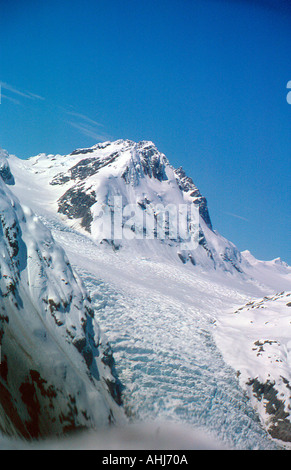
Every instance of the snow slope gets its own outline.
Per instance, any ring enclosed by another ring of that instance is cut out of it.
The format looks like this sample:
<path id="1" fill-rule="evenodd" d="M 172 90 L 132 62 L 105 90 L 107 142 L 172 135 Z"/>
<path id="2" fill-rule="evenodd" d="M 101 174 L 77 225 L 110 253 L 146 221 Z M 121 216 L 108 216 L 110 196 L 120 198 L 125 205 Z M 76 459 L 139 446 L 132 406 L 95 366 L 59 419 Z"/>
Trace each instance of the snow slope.
<path id="1" fill-rule="evenodd" d="M 251 406 L 239 385 L 234 370 L 226 365 L 213 337 L 216 319 L 225 309 L 229 309 L 240 299 L 241 304 L 262 291 L 258 287 L 237 278 L 229 273 L 210 272 L 169 259 L 161 260 L 130 257 L 126 251 L 113 252 L 109 247 L 96 249 L 96 245 L 89 237 L 67 227 L 55 217 L 45 219 L 55 237 L 64 248 L 91 295 L 98 322 L 110 341 L 115 359 L 118 376 L 125 387 L 123 394 L 125 407 L 133 422 L 168 421 L 196 429 L 202 429 L 230 448 L 245 449 L 270 449 L 275 448 L 260 424 Z"/>
<path id="2" fill-rule="evenodd" d="M 291 289 L 291 268 L 277 262 L 260 262 L 247 253 L 239 253 L 236 247 L 213 230 L 205 200 L 193 183 L 182 171 L 173 169 L 163 155 L 149 142 L 118 141 L 113 143 L 98 144 L 90 149 L 80 149 L 66 156 L 42 154 L 25 161 L 9 156 L 15 185 L 11 188 L 21 201 L 33 208 L 63 247 L 90 294 L 99 325 L 108 337 L 113 350 L 118 374 L 125 387 L 123 397 L 127 411 L 134 421 L 158 419 L 205 429 L 232 448 L 276 448 L 264 429 L 252 407 L 256 402 L 246 398 L 244 383 L 236 376 L 238 351 L 230 364 L 228 344 L 233 340 L 233 330 L 220 328 L 220 318 L 224 323 L 226 312 L 234 312 L 238 305 L 245 305 L 251 300 Z M 198 206 L 200 215 L 199 240 L 197 250 L 181 252 L 179 239 L 123 240 L 100 243 L 100 227 L 98 223 L 98 211 L 116 194 L 124 196 L 124 203 L 138 203 L 143 213 L 161 201 L 164 205 L 187 202 Z M 249 344 L 246 338 L 241 344 L 241 350 L 247 353 Z M 256 368 L 249 376 L 256 378 Z M 277 319 L 285 325 L 283 316 Z M 261 408 L 257 411 L 263 416 Z M 273 365 L 269 363 L 271 373 Z"/>
<path id="3" fill-rule="evenodd" d="M 22 206 L 8 188 L 4 181 L 13 183 L 8 164 L 2 153 L 1 169 L 4 168 L 4 180 L 0 177 L 0 334 L 1 355 L 0 376 L 0 429 L 8 435 L 28 438 L 63 433 L 76 428 L 105 426 L 123 415 L 118 406 L 120 402 L 118 383 L 107 365 L 112 363 L 110 348 L 102 339 L 88 296 L 79 278 L 73 270 L 63 250 L 54 240 L 50 232 L 28 208 Z"/>
<path id="4" fill-rule="evenodd" d="M 291 386 L 291 294 L 283 292 L 272 296 L 266 296 L 262 299 L 250 301 L 245 305 L 220 317 L 217 323 L 216 340 L 223 353 L 227 363 L 236 369 L 241 386 L 246 390 L 250 399 L 272 437 L 286 443 L 291 443 L 291 397 L 290 392 Z"/>

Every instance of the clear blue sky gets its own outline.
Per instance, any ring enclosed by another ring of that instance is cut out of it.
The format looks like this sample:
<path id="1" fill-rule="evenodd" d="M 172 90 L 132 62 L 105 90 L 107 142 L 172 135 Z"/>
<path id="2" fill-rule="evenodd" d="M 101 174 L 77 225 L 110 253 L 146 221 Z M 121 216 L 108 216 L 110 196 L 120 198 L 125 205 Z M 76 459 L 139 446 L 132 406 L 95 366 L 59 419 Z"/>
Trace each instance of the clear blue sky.
<path id="1" fill-rule="evenodd" d="M 100 141 L 117 139 L 152 140 L 176 167 L 182 165 L 207 198 L 214 227 L 242 250 L 249 249 L 259 259 L 270 259 L 280 256 L 291 265 L 290 240 L 290 203 L 291 105 L 287 103 L 287 84 L 291 79 L 291 2 L 278 0 L 84 0 L 64 1 L 0 0 L 0 81 L 3 85 L 0 109 L 0 146 L 22 158 L 41 153 L 68 153 L 76 148 L 91 146 Z"/>

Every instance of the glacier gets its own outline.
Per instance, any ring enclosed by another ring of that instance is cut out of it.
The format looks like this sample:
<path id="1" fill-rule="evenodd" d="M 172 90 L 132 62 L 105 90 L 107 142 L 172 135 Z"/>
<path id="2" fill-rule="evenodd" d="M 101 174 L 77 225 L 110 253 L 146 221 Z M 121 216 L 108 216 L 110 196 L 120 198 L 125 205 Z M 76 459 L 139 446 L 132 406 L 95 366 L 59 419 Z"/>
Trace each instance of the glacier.
<path id="1" fill-rule="evenodd" d="M 129 422 L 135 424 L 167 422 L 216 437 L 221 444 L 235 449 L 272 449 L 288 445 L 288 439 L 277 439 L 272 436 L 264 402 L 255 390 L 246 385 L 258 377 L 258 366 L 249 360 L 248 333 L 240 336 L 242 314 L 234 327 L 237 310 L 252 301 L 290 291 L 291 281 L 291 268 L 279 260 L 265 262 L 257 260 L 248 252 L 241 252 L 212 227 L 206 199 L 182 169 L 174 169 L 152 142 L 144 141 L 137 143 L 127 140 L 98 144 L 88 149 L 78 149 L 67 155 L 50 155 L 40 154 L 27 160 L 22 160 L 11 155 L 7 156 L 14 181 L 9 188 L 22 204 L 30 208 L 65 252 L 71 266 L 89 294 L 96 321 L 113 351 L 117 376 L 123 385 L 122 396 L 123 406 Z M 151 211 L 156 204 L 186 203 L 198 206 L 200 217 L 198 248 L 193 251 L 181 251 L 179 239 L 124 240 L 100 239 L 100 224 L 99 215 L 105 205 L 112 206 L 113 197 L 122 195 L 124 204 L 137 204 L 143 214 Z M 273 339 L 256 329 L 253 340 Z M 279 327 L 285 328 L 286 317 L 277 315 Z M 277 378 L 276 363 L 265 368 Z M 288 394 L 288 387 L 282 388 L 277 379 L 280 393 Z M 290 369 L 289 356 L 285 354 L 285 367 Z M 265 325 L 257 309 L 259 327 Z M 289 335 L 286 329 L 286 341 L 281 342 L 283 350 Z M 283 377 L 289 381 L 287 372 Z"/>

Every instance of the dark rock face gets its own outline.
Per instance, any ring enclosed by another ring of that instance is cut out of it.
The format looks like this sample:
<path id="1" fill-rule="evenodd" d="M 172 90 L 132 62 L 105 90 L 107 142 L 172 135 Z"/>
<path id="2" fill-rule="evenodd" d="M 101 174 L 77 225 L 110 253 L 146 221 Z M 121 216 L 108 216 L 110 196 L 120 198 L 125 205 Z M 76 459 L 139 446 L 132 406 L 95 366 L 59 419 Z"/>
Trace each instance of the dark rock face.
<path id="1" fill-rule="evenodd" d="M 77 180 L 75 179 L 83 180 L 95 174 L 102 168 L 114 162 L 119 153 L 115 152 L 105 159 L 94 158 L 90 158 L 82 160 L 77 164 L 70 169 L 71 175 L 71 179 Z"/>
<path id="2" fill-rule="evenodd" d="M 99 149 L 103 149 L 107 147 L 112 143 L 109 142 L 105 142 L 97 144 L 92 148 L 77 149 L 70 154 L 71 155 L 76 155 L 83 154 L 92 153 L 96 150 Z"/>
<path id="3" fill-rule="evenodd" d="M 26 267 L 26 257 L 27 253 L 26 246 L 23 242 L 21 230 L 16 218 L 9 220 L 6 213 L 0 209 L 0 236 L 5 246 L 5 252 L 6 250 L 5 259 L 9 259 L 10 269 L 4 274 L 4 269 L 0 267 L 0 295 L 2 298 L 11 297 L 16 305 L 21 304 L 21 300 L 19 297 L 17 288 L 20 280 L 20 274 Z"/>
<path id="4" fill-rule="evenodd" d="M 58 185 L 62 185 L 70 181 L 71 179 L 71 177 L 62 173 L 59 173 L 61 174 L 56 175 L 50 183 L 50 185 L 54 186 Z"/>
<path id="5" fill-rule="evenodd" d="M 224 253 L 221 256 L 223 260 L 229 263 L 235 268 L 237 272 L 242 273 L 243 273 L 242 269 L 240 268 L 239 264 L 241 260 L 241 256 L 240 253 L 234 250 L 230 250 L 229 248 L 226 248 Z"/>
<path id="6" fill-rule="evenodd" d="M 64 214 L 70 219 L 82 219 L 81 224 L 89 233 L 91 230 L 91 224 L 93 219 L 90 208 L 96 203 L 96 199 L 95 192 L 88 193 L 84 191 L 83 187 L 73 187 L 67 191 L 59 200 L 59 205 L 58 212 Z"/>
<path id="7" fill-rule="evenodd" d="M 77 181 L 81 181 L 95 174 L 102 168 L 114 162 L 118 155 L 118 153 L 114 152 L 107 158 L 103 159 L 97 158 L 86 158 L 82 160 L 75 165 L 69 170 L 69 174 L 59 174 L 51 181 L 50 185 L 61 185 L 66 183 L 71 180 Z M 78 154 L 83 152 L 79 151 Z"/>
<path id="8" fill-rule="evenodd" d="M 161 182 L 169 180 L 166 174 L 166 166 L 168 162 L 164 155 L 159 153 L 154 145 L 149 143 L 142 142 L 135 144 L 131 143 L 132 150 L 136 155 L 136 163 L 130 162 L 123 173 L 122 176 L 126 184 L 138 184 L 139 179 L 144 178 L 145 176 L 156 179 Z"/>
<path id="9" fill-rule="evenodd" d="M 271 424 L 268 429 L 268 431 L 273 438 L 281 440 L 285 442 L 291 442 L 291 423 L 289 419 L 291 414 L 285 411 L 284 401 L 280 400 L 278 396 L 278 393 L 275 382 L 266 381 L 265 383 L 262 383 L 256 378 L 249 381 L 247 385 L 252 387 L 253 394 L 260 402 L 264 401 L 266 411 L 270 416 Z M 283 380 L 289 387 L 289 384 L 287 380 L 283 378 Z"/>
<path id="10" fill-rule="evenodd" d="M 208 209 L 206 197 L 202 196 L 200 192 L 190 177 L 188 177 L 182 167 L 179 168 L 174 170 L 177 177 L 177 182 L 180 189 L 185 192 L 190 194 L 193 199 L 193 204 L 198 205 L 199 207 L 199 211 L 200 215 L 203 219 L 209 228 L 212 230 L 212 225 Z"/>
<path id="11" fill-rule="evenodd" d="M 108 379 L 106 383 L 107 383 L 108 389 L 112 397 L 118 405 L 122 405 L 123 401 L 122 400 L 122 393 L 124 389 L 124 387 L 120 381 L 117 374 L 116 370 L 115 359 L 114 359 L 112 350 L 109 344 L 107 344 L 107 346 L 104 351 L 103 353 L 102 360 L 103 363 L 110 368 L 114 380 L 110 380 Z"/>
<path id="12" fill-rule="evenodd" d="M 144 174 L 150 177 L 150 178 L 154 178 L 161 182 L 161 181 L 165 181 L 168 179 L 166 173 L 165 169 L 166 159 L 160 154 L 157 151 L 153 146 L 150 145 L 146 146 L 142 146 L 141 153 L 141 162 Z M 141 146 L 141 142 L 137 147 Z"/>
<path id="13" fill-rule="evenodd" d="M 7 161 L 2 161 L 2 163 L 0 159 L 0 176 L 6 184 L 10 185 L 14 185 L 15 183 L 15 181 L 13 176 L 10 170 L 10 167 Z"/>
<path id="14" fill-rule="evenodd" d="M 29 434 L 32 438 L 38 438 L 41 434 L 40 429 L 40 425 L 39 421 L 41 413 L 41 408 L 38 395 L 40 394 L 43 398 L 47 398 L 49 402 L 49 406 L 53 407 L 53 400 L 57 397 L 58 393 L 54 386 L 47 386 L 47 381 L 41 378 L 40 374 L 35 370 L 30 370 L 30 374 L 26 381 L 22 383 L 19 389 L 21 396 L 22 401 L 26 407 L 28 412 L 29 418 L 25 423 L 27 430 Z"/>
<path id="15" fill-rule="evenodd" d="M 118 152 L 114 152 L 108 157 L 103 159 L 95 157 L 83 159 L 71 168 L 67 174 L 60 173 L 49 183 L 52 185 L 62 185 L 73 180 L 76 184 L 64 193 L 64 195 L 58 200 L 58 212 L 64 214 L 70 219 L 81 219 L 81 225 L 86 231 L 91 232 L 91 224 L 93 220 L 90 208 L 97 202 L 96 196 L 94 191 L 89 192 L 84 189 L 84 185 L 79 183 L 94 175 L 102 168 L 113 163 L 118 156 Z M 84 151 L 80 150 L 73 152 L 71 155 L 92 153 L 91 149 L 84 149 Z"/>
<path id="16" fill-rule="evenodd" d="M 94 151 L 94 150 L 89 148 L 87 149 L 78 149 L 72 152 L 70 155 L 77 155 L 84 154 L 93 153 Z"/>

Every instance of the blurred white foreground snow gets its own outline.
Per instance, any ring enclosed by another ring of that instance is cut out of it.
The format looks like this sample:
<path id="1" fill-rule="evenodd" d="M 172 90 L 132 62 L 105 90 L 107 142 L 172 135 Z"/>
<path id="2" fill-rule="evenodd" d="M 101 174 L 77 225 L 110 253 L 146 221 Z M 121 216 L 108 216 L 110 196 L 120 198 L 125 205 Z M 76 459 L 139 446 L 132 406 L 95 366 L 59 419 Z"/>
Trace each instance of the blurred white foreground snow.
<path id="1" fill-rule="evenodd" d="M 15 449 L 26 450 L 133 450 L 202 450 L 211 449 L 215 450 L 226 449 L 228 448 L 212 436 L 198 429 L 194 430 L 188 427 L 177 424 L 161 422 L 162 423 L 133 424 L 123 428 L 118 427 L 109 429 L 105 429 L 99 432 L 89 431 L 82 432 L 67 438 L 53 440 L 45 440 L 29 444 L 23 441 L 8 439 L 4 437 L 0 438 L 0 450 L 6 449 L 17 450 Z"/>

